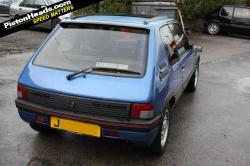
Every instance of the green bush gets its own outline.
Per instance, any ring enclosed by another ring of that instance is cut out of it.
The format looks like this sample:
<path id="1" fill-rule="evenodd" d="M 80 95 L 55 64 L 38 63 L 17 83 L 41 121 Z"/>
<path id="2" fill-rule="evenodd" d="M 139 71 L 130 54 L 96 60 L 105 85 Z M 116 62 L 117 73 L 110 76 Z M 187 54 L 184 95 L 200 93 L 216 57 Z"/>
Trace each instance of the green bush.
<path id="1" fill-rule="evenodd" d="M 226 5 L 225 4 L 229 5 L 233 4 L 237 5 L 241 5 L 244 4 L 245 0 L 186 0 L 182 10 L 184 18 L 187 19 L 192 19 L 204 16 L 207 12 L 211 11 L 222 5 Z M 248 1 L 250 0 L 246 0 Z"/>
<path id="2" fill-rule="evenodd" d="M 199 18 L 203 16 L 208 12 L 212 11 L 213 10 L 219 6 L 227 4 L 229 5 L 234 4 L 239 5 L 244 4 L 242 5 L 247 4 L 250 6 L 250 0 L 185 0 L 185 3 L 182 9 L 182 12 L 185 19 L 192 19 Z M 132 8 L 131 1 L 133 0 L 104 0 L 98 5 L 93 5 L 74 12 L 75 15 L 83 15 L 91 13 L 98 13 L 96 12 L 105 13 L 131 13 L 131 6 Z"/>

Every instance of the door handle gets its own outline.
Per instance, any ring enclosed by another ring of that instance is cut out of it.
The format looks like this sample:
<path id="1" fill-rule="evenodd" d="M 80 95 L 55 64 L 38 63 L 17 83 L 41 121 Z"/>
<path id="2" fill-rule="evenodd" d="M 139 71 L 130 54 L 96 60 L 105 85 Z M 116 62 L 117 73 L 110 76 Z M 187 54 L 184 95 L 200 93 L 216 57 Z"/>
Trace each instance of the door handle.
<path id="1" fill-rule="evenodd" d="M 23 8 L 19 8 L 20 12 L 22 9 Z"/>

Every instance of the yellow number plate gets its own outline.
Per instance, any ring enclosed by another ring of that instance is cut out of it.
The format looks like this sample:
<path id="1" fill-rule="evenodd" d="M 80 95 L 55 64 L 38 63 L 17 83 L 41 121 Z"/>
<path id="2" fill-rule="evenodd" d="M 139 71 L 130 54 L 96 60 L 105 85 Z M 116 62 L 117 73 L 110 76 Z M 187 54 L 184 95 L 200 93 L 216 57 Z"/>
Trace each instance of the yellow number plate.
<path id="1" fill-rule="evenodd" d="M 51 117 L 50 123 L 51 127 L 51 128 L 65 130 L 65 131 L 74 132 L 76 133 L 88 135 L 96 137 L 100 137 L 101 135 L 101 127 L 97 125 L 90 124 L 76 121 L 72 120 L 58 118 L 56 117 Z"/>

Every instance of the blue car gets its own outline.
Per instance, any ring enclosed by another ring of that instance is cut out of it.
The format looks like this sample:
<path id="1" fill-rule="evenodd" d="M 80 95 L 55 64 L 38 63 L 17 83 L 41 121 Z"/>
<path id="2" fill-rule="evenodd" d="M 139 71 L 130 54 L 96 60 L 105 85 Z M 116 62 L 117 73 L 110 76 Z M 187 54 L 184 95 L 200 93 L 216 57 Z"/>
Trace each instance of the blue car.
<path id="1" fill-rule="evenodd" d="M 125 140 L 147 146 L 157 154 L 162 154 L 165 149 L 168 136 L 169 124 L 169 114 L 184 91 L 194 92 L 198 82 L 201 45 L 190 45 L 186 36 L 179 25 L 175 20 L 165 17 L 120 16 L 104 15 L 90 15 L 82 17 L 76 17 L 62 22 L 55 28 L 28 62 L 20 76 L 18 83 L 18 95 L 16 103 L 20 117 L 35 130 L 41 132 L 60 130 L 93 137 Z"/>

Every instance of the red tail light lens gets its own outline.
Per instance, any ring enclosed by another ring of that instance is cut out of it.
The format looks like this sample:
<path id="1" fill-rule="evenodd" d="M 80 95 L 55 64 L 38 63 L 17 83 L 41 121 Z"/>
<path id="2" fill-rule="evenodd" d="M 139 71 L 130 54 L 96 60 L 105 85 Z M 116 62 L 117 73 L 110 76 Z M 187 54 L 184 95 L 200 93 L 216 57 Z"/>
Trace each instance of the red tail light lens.
<path id="1" fill-rule="evenodd" d="M 18 86 L 17 90 L 18 90 L 17 94 L 18 98 L 25 100 L 29 99 L 28 98 L 28 92 L 26 87 L 22 85 L 18 84 Z"/>
<path id="2" fill-rule="evenodd" d="M 134 119 L 149 119 L 154 117 L 154 106 L 151 104 L 133 104 L 132 107 L 131 114 L 131 118 Z"/>

